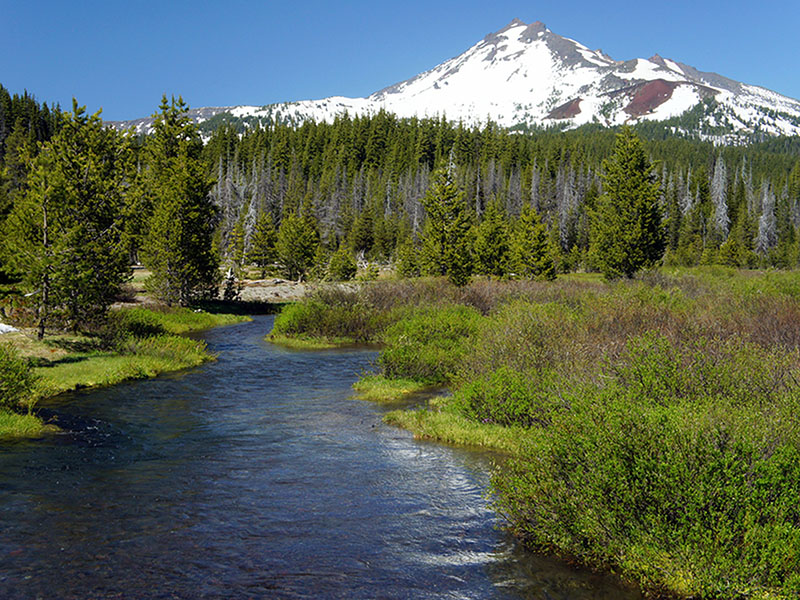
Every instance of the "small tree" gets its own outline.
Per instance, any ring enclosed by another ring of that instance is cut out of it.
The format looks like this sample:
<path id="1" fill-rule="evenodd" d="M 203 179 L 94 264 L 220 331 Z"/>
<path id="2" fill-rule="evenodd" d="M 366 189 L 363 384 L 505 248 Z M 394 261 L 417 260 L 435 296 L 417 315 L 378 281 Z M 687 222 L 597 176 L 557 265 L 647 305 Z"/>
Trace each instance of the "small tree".
<path id="1" fill-rule="evenodd" d="M 399 275 L 407 278 L 414 277 L 418 277 L 420 273 L 418 249 L 412 238 L 410 237 L 397 246 L 396 253 L 396 270 Z"/>
<path id="2" fill-rule="evenodd" d="M 497 277 L 503 277 L 508 272 L 509 262 L 509 233 L 504 211 L 497 200 L 489 203 L 484 213 L 482 222 L 478 225 L 475 238 L 474 250 L 476 265 L 480 273 Z"/>
<path id="3" fill-rule="evenodd" d="M 21 273 L 26 284 L 34 293 L 38 303 L 39 338 L 43 338 L 50 313 L 59 308 L 73 330 L 102 318 L 130 272 L 127 248 L 123 234 L 123 208 L 130 175 L 130 148 L 127 140 L 114 130 L 104 126 L 98 112 L 90 117 L 73 99 L 73 112 L 62 115 L 62 128 L 31 162 L 27 193 L 18 197 L 6 224 L 4 244 L 8 263 Z"/>
<path id="4" fill-rule="evenodd" d="M 453 178 L 452 169 L 440 169 L 434 173 L 432 182 L 422 202 L 427 212 L 427 220 L 424 227 L 422 241 L 421 261 L 424 271 L 429 274 L 446 275 L 457 287 L 468 284 L 472 270 L 470 234 L 471 223 L 464 195 L 457 187 Z"/>
<path id="5" fill-rule="evenodd" d="M 659 185 L 653 174 L 653 167 L 647 157 L 640 140 L 629 127 L 625 127 L 617 136 L 613 157 L 603 162 L 605 172 L 603 177 L 604 189 L 592 214 L 591 241 L 590 247 L 594 260 L 607 279 L 632 276 L 636 271 L 654 264 L 663 254 L 665 238 L 662 228 L 658 203 Z"/>
<path id="6" fill-rule="evenodd" d="M 522 211 L 513 231 L 510 252 L 512 269 L 519 277 L 543 280 L 554 280 L 556 275 L 553 252 L 548 239 L 547 229 L 536 210 L 529 206 L 525 206 Z"/>
<path id="7" fill-rule="evenodd" d="M 284 274 L 289 280 L 301 279 L 313 264 L 319 238 L 315 225 L 311 218 L 292 211 L 282 218 L 277 237 L 276 247 L 278 258 L 283 267 Z"/>
<path id="8" fill-rule="evenodd" d="M 277 233 L 273 223 L 271 214 L 267 211 L 263 211 L 259 215 L 256 222 L 251 240 L 251 245 L 249 254 L 249 258 L 260 270 L 260 275 L 263 280 L 266 274 L 266 267 L 275 262 L 277 255 L 276 249 L 277 237 Z"/>
<path id="9" fill-rule="evenodd" d="M 346 246 L 342 245 L 331 257 L 328 266 L 328 277 L 335 281 L 348 281 L 354 278 L 358 269 L 357 264 L 352 254 Z"/>

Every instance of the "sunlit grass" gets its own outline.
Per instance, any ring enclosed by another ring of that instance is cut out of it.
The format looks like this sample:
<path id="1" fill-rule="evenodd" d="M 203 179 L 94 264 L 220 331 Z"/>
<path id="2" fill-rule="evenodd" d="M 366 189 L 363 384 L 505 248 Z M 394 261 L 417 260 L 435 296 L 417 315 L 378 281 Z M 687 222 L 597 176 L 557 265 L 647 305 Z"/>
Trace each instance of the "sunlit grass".
<path id="1" fill-rule="evenodd" d="M 387 423 L 411 431 L 416 437 L 450 444 L 483 448 L 512 454 L 521 451 L 526 433 L 525 429 L 514 427 L 505 427 L 493 424 L 477 423 L 452 411 L 440 410 L 434 401 L 432 406 L 426 409 L 398 410 L 387 413 L 383 419 Z"/>
<path id="2" fill-rule="evenodd" d="M 429 388 L 429 385 L 410 379 L 391 379 L 379 374 L 370 374 L 362 377 L 353 385 L 353 389 L 357 392 L 356 397 L 362 400 L 377 402 L 389 402 L 398 400 L 411 394 L 419 392 Z"/>
<path id="3" fill-rule="evenodd" d="M 271 333 L 264 338 L 271 343 L 285 348 L 297 350 L 308 350 L 306 351 L 332 349 L 354 344 L 353 339 L 341 338 L 328 338 L 293 336 Z"/>
<path id="4" fill-rule="evenodd" d="M 28 438 L 40 436 L 48 432 L 58 430 L 53 426 L 47 425 L 39 418 L 33 414 L 20 414 L 3 410 L 0 410 L 0 439 L 17 438 Z"/>

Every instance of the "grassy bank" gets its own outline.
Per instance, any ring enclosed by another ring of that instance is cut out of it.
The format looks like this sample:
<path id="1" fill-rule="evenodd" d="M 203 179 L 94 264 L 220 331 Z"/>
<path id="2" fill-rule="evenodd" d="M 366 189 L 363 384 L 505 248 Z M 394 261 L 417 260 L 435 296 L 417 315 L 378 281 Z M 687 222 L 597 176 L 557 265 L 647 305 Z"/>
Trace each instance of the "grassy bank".
<path id="1" fill-rule="evenodd" d="M 31 332 L 18 332 L 4 335 L 0 341 L 4 347 L 11 347 L 16 355 L 25 359 L 32 376 L 25 393 L 0 408 L 0 437 L 32 437 L 48 430 L 48 426 L 29 411 L 21 410 L 20 403 L 31 405 L 39 398 L 52 396 L 71 390 L 112 385 L 126 380 L 152 377 L 162 373 L 197 366 L 213 358 L 208 352 L 204 342 L 184 337 L 180 334 L 240 322 L 248 318 L 227 314 L 215 314 L 187 309 L 170 309 L 156 310 L 141 308 L 129 308 L 112 313 L 108 325 L 91 336 L 66 334 L 52 335 L 39 342 Z"/>
<path id="2" fill-rule="evenodd" d="M 380 375 L 366 380 L 366 386 L 393 380 L 450 386 L 453 395 L 435 399 L 423 410 L 391 412 L 386 420 L 428 438 L 501 450 L 510 456 L 491 478 L 495 505 L 510 529 L 530 547 L 560 554 L 590 565 L 610 569 L 655 594 L 689 598 L 797 598 L 800 583 L 800 397 L 800 273 L 758 273 L 712 268 L 656 271 L 632 280 L 609 285 L 592 277 L 563 278 L 553 283 L 478 281 L 460 290 L 436 280 L 378 283 L 350 296 L 318 297 L 294 310 L 292 334 L 325 337 L 325 321 L 337 319 L 337 336 L 365 338 L 385 344 L 379 359 Z M 314 318 L 297 319 L 313 311 Z"/>

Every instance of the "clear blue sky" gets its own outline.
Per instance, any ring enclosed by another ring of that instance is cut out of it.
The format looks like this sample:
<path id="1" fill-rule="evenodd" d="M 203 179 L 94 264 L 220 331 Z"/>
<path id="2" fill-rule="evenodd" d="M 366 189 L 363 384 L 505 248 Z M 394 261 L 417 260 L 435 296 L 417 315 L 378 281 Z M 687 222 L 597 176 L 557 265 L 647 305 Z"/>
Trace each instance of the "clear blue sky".
<path id="1" fill-rule="evenodd" d="M 40 100 L 70 106 L 73 95 L 92 112 L 102 107 L 104 119 L 128 119 L 148 115 L 155 111 L 162 93 L 181 95 L 192 107 L 271 103 L 339 95 L 362 96 L 410 77 L 464 51 L 488 33 L 497 30 L 516 16 L 526 22 L 541 20 L 556 33 L 603 50 L 618 60 L 659 54 L 748 83 L 760 85 L 800 99 L 800 0 L 749 1 L 679 0 L 656 2 L 624 2 L 617 0 L 527 1 L 495 0 L 442 2 L 413 0 L 388 3 L 372 1 L 226 1 L 140 0 L 116 1 L 0 0 L 0 83 L 15 94 L 27 89 Z"/>

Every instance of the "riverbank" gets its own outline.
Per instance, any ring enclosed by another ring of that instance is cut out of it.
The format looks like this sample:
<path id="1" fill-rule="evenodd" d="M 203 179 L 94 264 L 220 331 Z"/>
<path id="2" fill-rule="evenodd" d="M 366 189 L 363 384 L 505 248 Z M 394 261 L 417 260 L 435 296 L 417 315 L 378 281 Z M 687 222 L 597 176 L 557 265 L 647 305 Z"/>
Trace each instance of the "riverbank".
<path id="1" fill-rule="evenodd" d="M 153 377 L 160 374 L 197 366 L 215 358 L 208 352 L 204 342 L 188 338 L 183 334 L 250 320 L 247 316 L 182 309 L 151 307 L 125 307 L 112 312 L 108 327 L 92 336 L 60 333 L 46 336 L 41 342 L 33 329 L 23 329 L 2 335 L 0 343 L 8 344 L 29 361 L 37 381 L 30 401 L 53 396 L 72 390 L 113 385 L 127 380 Z M 19 437 L 36 437 L 54 429 L 31 412 L 25 415 L 3 409 L 0 413 L 0 438 Z"/>
<path id="2" fill-rule="evenodd" d="M 336 338 L 384 343 L 377 365 L 384 379 L 406 378 L 423 385 L 446 385 L 454 392 L 419 410 L 389 413 L 387 420 L 427 438 L 502 450 L 511 457 L 493 476 L 494 504 L 512 532 L 532 548 L 567 556 L 594 567 L 611 570 L 658 596 L 721 598 L 794 598 L 800 590 L 800 511 L 800 429 L 796 425 L 800 402 L 800 273 L 759 273 L 713 268 L 652 272 L 636 280 L 608 284 L 590 276 L 560 278 L 554 283 L 477 281 L 461 290 L 436 280 L 385 282 L 364 287 L 362 291 L 320 294 L 286 309 L 275 322 L 277 333 L 331 341 Z"/>

